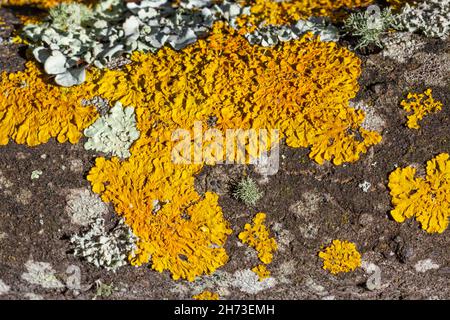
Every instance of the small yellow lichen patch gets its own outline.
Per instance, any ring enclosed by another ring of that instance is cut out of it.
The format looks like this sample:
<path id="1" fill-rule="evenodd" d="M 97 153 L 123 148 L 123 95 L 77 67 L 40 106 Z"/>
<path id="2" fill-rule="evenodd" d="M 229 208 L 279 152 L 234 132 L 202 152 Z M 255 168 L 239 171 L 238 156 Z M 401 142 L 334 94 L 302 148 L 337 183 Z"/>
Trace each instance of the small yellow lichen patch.
<path id="1" fill-rule="evenodd" d="M 259 280 L 261 281 L 269 277 L 271 273 L 270 272 L 264 264 L 261 264 L 257 266 L 251 269 L 251 270 L 259 276 Z"/>
<path id="2" fill-rule="evenodd" d="M 52 136 L 62 143 L 68 141 L 76 144 L 82 135 L 82 131 L 96 120 L 98 114 L 94 107 L 84 107 L 80 104 L 82 99 L 92 97 L 93 85 L 88 82 L 84 85 L 71 88 L 64 88 L 55 86 L 46 82 L 43 75 L 34 62 L 27 62 L 26 71 L 8 74 L 3 72 L 0 82 L 0 145 L 6 145 L 11 137 L 17 144 L 26 144 L 31 147 L 47 142 Z"/>
<path id="3" fill-rule="evenodd" d="M 332 244 L 319 253 L 319 257 L 323 259 L 323 269 L 330 271 L 333 274 L 337 274 L 343 272 L 349 272 L 354 270 L 361 265 L 361 256 L 357 249 L 355 244 L 347 241 L 333 240 Z"/>
<path id="4" fill-rule="evenodd" d="M 392 217 L 398 222 L 402 222 L 406 219 L 414 217 L 419 221 L 423 229 L 430 233 L 442 233 L 448 226 L 450 214 L 450 165 L 449 154 L 444 153 L 427 162 L 427 172 L 426 177 L 415 177 L 416 173 L 416 169 L 411 167 L 399 168 L 390 174 L 389 179 L 389 186 L 394 208 L 391 212 Z"/>
<path id="5" fill-rule="evenodd" d="M 431 89 L 427 89 L 423 94 L 411 93 L 408 94 L 407 99 L 402 101 L 401 104 L 404 110 L 412 114 L 408 116 L 407 126 L 412 129 L 419 129 L 420 127 L 418 121 L 422 120 L 426 115 L 442 110 L 442 103 L 433 99 Z"/>
<path id="6" fill-rule="evenodd" d="M 216 293 L 215 293 L 208 291 L 204 291 L 201 293 L 193 296 L 193 299 L 198 300 L 219 300 L 219 295 Z"/>
<path id="7" fill-rule="evenodd" d="M 253 225 L 249 224 L 246 224 L 243 231 L 239 234 L 239 238 L 243 243 L 248 245 L 253 248 L 258 252 L 258 256 L 261 261 L 266 264 L 270 263 L 273 258 L 273 252 L 277 250 L 277 246 L 275 238 L 271 237 L 267 228 L 264 224 L 266 218 L 266 214 L 262 213 L 258 213 L 253 220 Z"/>

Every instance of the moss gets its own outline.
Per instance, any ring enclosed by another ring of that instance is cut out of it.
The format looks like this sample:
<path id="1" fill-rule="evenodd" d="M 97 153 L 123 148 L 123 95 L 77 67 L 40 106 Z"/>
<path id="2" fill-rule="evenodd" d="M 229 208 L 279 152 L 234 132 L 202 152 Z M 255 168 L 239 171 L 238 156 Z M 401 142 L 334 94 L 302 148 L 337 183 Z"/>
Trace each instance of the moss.
<path id="1" fill-rule="evenodd" d="M 259 189 L 257 184 L 250 177 L 246 177 L 241 180 L 237 185 L 235 190 L 232 195 L 237 199 L 243 202 L 248 206 L 256 204 L 259 199 L 264 195 Z"/>

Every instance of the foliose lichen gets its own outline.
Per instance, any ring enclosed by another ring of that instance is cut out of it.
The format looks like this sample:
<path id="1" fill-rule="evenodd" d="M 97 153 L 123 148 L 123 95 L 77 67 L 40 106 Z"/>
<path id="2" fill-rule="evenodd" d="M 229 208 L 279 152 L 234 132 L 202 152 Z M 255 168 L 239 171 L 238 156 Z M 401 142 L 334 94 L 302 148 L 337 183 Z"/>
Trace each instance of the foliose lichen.
<path id="1" fill-rule="evenodd" d="M 361 256 L 357 249 L 355 244 L 351 242 L 338 240 L 333 240 L 331 245 L 325 248 L 323 251 L 319 252 L 319 256 L 323 261 L 323 269 L 328 270 L 330 273 L 335 274 L 353 271 L 357 268 L 361 266 Z"/>
<path id="2" fill-rule="evenodd" d="M 93 150 L 111 154 L 114 156 L 122 158 L 126 158 L 131 155 L 129 150 L 134 141 L 139 138 L 140 133 L 136 128 L 136 120 L 134 111 L 134 107 L 129 106 L 124 108 L 120 102 L 117 102 L 106 115 L 100 117 L 90 126 L 84 130 L 84 135 L 88 138 L 84 146 L 86 150 Z"/>
<path id="3" fill-rule="evenodd" d="M 277 244 L 275 238 L 270 236 L 269 230 L 264 223 L 267 216 L 263 213 L 258 213 L 253 220 L 253 225 L 247 223 L 244 227 L 245 230 L 240 233 L 238 237 L 243 243 L 248 245 L 256 250 L 258 254 L 259 259 L 265 264 L 271 263 L 273 258 L 273 254 L 277 249 Z"/>
<path id="4" fill-rule="evenodd" d="M 447 227 L 449 223 L 450 211 L 450 201 L 448 196 L 450 191 L 450 156 L 446 153 L 442 153 L 427 162 L 425 177 L 416 177 L 416 169 L 410 166 L 405 168 L 398 168 L 389 175 L 389 186 L 394 208 L 390 213 L 396 222 L 403 222 L 407 219 L 414 217 L 428 233 L 442 233 Z"/>
<path id="5" fill-rule="evenodd" d="M 411 32 L 420 32 L 428 37 L 435 37 L 445 39 L 450 35 L 450 0 L 429 0 L 425 1 L 416 1 L 412 4 L 406 4 L 401 11 L 401 20 L 404 27 Z"/>
<path id="6" fill-rule="evenodd" d="M 443 104 L 439 101 L 435 100 L 432 95 L 432 89 L 428 89 L 423 93 L 408 93 L 407 98 L 401 102 L 401 106 L 406 112 L 410 113 L 407 118 L 407 127 L 413 129 L 420 129 L 418 122 L 428 115 L 442 110 Z"/>
<path id="7" fill-rule="evenodd" d="M 83 258 L 97 267 L 102 267 L 109 271 L 115 271 L 120 267 L 126 265 L 128 256 L 136 249 L 136 243 L 137 239 L 129 227 L 120 220 L 118 224 L 111 230 L 107 230 L 105 226 L 105 219 L 99 218 L 89 225 L 89 231 L 71 237 L 70 241 L 74 249 L 74 255 Z"/>

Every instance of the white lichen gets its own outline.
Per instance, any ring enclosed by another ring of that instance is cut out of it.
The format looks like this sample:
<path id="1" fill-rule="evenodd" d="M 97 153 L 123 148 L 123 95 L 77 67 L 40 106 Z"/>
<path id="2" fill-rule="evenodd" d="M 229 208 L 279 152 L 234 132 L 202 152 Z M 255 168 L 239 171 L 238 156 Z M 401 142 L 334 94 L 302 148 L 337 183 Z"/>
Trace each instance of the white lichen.
<path id="1" fill-rule="evenodd" d="M 2 171 L 0 171 L 0 190 L 5 190 L 10 188 L 14 185 L 13 184 L 9 179 L 5 177 Z"/>
<path id="2" fill-rule="evenodd" d="M 25 293 L 24 296 L 26 298 L 29 300 L 43 300 L 44 298 L 40 295 L 30 292 L 29 293 Z"/>
<path id="3" fill-rule="evenodd" d="M 280 26 L 265 25 L 260 27 L 257 27 L 255 31 L 245 34 L 245 38 L 253 45 L 260 45 L 266 47 L 274 46 L 281 42 L 289 41 L 301 38 L 305 34 L 309 32 L 313 33 L 315 35 L 319 36 L 322 41 L 339 41 L 339 30 L 331 24 L 326 18 L 312 17 L 307 20 L 300 20 L 296 23 L 292 25 Z"/>
<path id="4" fill-rule="evenodd" d="M 33 196 L 33 194 L 30 190 L 23 188 L 15 195 L 15 200 L 19 203 L 25 206 L 30 204 L 32 200 Z"/>
<path id="5" fill-rule="evenodd" d="M 0 279 L 0 296 L 3 295 L 7 294 L 10 290 L 10 286 L 9 286 L 6 284 Z"/>
<path id="6" fill-rule="evenodd" d="M 40 177 L 43 173 L 43 171 L 41 170 L 34 170 L 33 172 L 32 170 L 31 176 L 31 180 L 35 180 L 40 178 Z"/>
<path id="7" fill-rule="evenodd" d="M 319 231 L 319 227 L 316 225 L 312 223 L 308 223 L 303 225 L 304 224 L 299 225 L 299 231 L 301 236 L 306 239 L 313 239 L 317 237 Z"/>
<path id="8" fill-rule="evenodd" d="M 181 297 L 185 296 L 185 291 L 191 289 L 192 291 L 192 295 L 200 294 L 202 292 L 206 290 L 212 291 L 218 293 L 220 297 L 225 297 L 231 294 L 229 289 L 234 278 L 233 275 L 227 272 L 218 270 L 212 274 L 198 278 L 195 282 L 187 283 L 188 287 L 185 287 L 176 285 L 171 291 L 179 293 Z"/>
<path id="9" fill-rule="evenodd" d="M 363 190 L 362 191 L 366 193 L 369 192 L 370 189 L 372 185 L 371 183 L 367 181 L 364 181 L 360 183 L 359 182 L 358 187 Z"/>
<path id="10" fill-rule="evenodd" d="M 262 291 L 272 288 L 277 284 L 277 280 L 275 278 L 271 277 L 266 278 L 261 281 L 259 278 L 259 276 L 249 269 L 239 270 L 234 273 L 234 278 L 231 285 L 237 288 L 243 292 L 250 294 L 256 294 Z"/>
<path id="11" fill-rule="evenodd" d="M 386 122 L 375 107 L 369 105 L 363 101 L 350 101 L 350 107 L 351 107 L 357 110 L 362 110 L 365 115 L 364 121 L 360 126 L 367 130 L 372 131 L 382 132 L 386 126 Z"/>
<path id="12" fill-rule="evenodd" d="M 136 248 L 135 242 L 138 240 L 129 227 L 120 219 L 118 225 L 111 230 L 107 230 L 105 226 L 105 220 L 100 218 L 90 225 L 90 229 L 86 232 L 79 235 L 75 235 L 71 237 L 71 242 L 74 248 L 74 255 L 85 259 L 97 267 L 104 268 L 109 271 L 116 271 L 118 268 L 127 264 L 127 258 Z"/>
<path id="13" fill-rule="evenodd" d="M 22 274 L 21 278 L 31 284 L 38 285 L 44 288 L 49 289 L 56 289 L 63 288 L 64 284 L 55 276 L 55 271 L 49 263 L 43 262 L 36 262 L 32 260 L 28 260 L 25 265 L 27 272 Z"/>
<path id="14" fill-rule="evenodd" d="M 131 155 L 129 149 L 134 141 L 138 139 L 140 134 L 136 127 L 136 120 L 133 106 L 123 108 L 121 103 L 117 102 L 113 108 L 111 108 L 108 114 L 99 118 L 89 127 L 84 130 L 84 134 L 88 139 L 84 146 L 86 150 L 93 150 L 106 153 L 109 153 L 116 157 L 126 158 Z"/>
<path id="15" fill-rule="evenodd" d="M 408 32 L 398 32 L 394 33 L 390 33 L 383 37 L 381 41 L 383 45 L 384 49 L 381 53 L 383 57 L 391 59 L 399 63 L 403 63 L 407 62 L 414 54 L 425 46 L 425 42 L 414 38 L 412 33 Z"/>
<path id="16" fill-rule="evenodd" d="M 424 273 L 430 270 L 439 269 L 440 267 L 439 265 L 435 263 L 430 259 L 425 259 L 417 262 L 414 267 L 416 271 L 416 272 L 423 273 Z"/>
<path id="17" fill-rule="evenodd" d="M 445 40 L 450 34 L 450 0 L 426 0 L 413 5 L 406 4 L 403 8 L 400 17 L 403 25 L 409 32 L 420 32 L 429 37 L 437 37 Z"/>
<path id="18" fill-rule="evenodd" d="M 102 201 L 98 195 L 93 193 L 87 189 L 71 189 L 66 198 L 67 203 L 65 209 L 66 212 L 71 218 L 72 223 L 82 226 L 87 226 L 94 222 L 108 213 L 108 206 Z"/>

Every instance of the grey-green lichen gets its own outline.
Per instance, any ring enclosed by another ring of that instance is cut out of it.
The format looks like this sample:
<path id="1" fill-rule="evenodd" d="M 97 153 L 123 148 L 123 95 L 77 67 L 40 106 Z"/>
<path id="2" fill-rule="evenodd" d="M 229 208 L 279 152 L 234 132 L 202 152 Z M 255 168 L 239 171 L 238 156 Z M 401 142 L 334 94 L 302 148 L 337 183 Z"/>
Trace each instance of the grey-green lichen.
<path id="1" fill-rule="evenodd" d="M 253 179 L 249 177 L 245 177 L 237 184 L 233 192 L 233 196 L 237 199 L 243 202 L 247 205 L 255 205 L 260 198 L 264 195 L 259 189 L 257 183 Z"/>
<path id="2" fill-rule="evenodd" d="M 97 218 L 90 226 L 88 231 L 79 235 L 72 236 L 70 240 L 74 249 L 74 255 L 85 259 L 97 267 L 104 268 L 109 271 L 114 271 L 127 264 L 127 256 L 137 249 L 135 244 L 137 240 L 136 236 L 132 233 L 131 229 L 121 220 L 112 230 L 107 230 L 104 218 Z"/>
<path id="3" fill-rule="evenodd" d="M 41 178 L 39 177 L 43 174 L 42 170 L 33 170 L 31 174 L 31 180 L 35 180 Z"/>
<path id="4" fill-rule="evenodd" d="M 299 20 L 296 24 L 287 26 L 262 26 L 250 33 L 245 34 L 246 39 L 253 45 L 261 45 L 267 47 L 276 45 L 280 42 L 290 41 L 299 38 L 307 32 L 311 32 L 316 35 L 319 35 L 322 41 L 339 41 L 339 33 L 337 28 L 332 25 L 329 21 L 324 18 L 319 18 L 313 17 L 307 20 Z"/>
<path id="5" fill-rule="evenodd" d="M 362 12 L 358 12 L 351 14 L 345 22 L 344 29 L 353 36 L 358 37 L 358 42 L 354 49 L 364 48 L 372 44 L 376 45 L 379 47 L 383 47 L 381 40 L 381 36 L 391 29 L 400 29 L 401 25 L 396 15 L 392 13 L 391 8 L 386 8 L 381 10 L 376 6 L 372 6 L 372 8 Z"/>
<path id="6" fill-rule="evenodd" d="M 420 32 L 429 37 L 437 37 L 445 40 L 450 34 L 450 0 L 426 0 L 412 5 L 406 4 L 402 11 L 400 17 L 403 25 L 409 32 Z"/>
<path id="7" fill-rule="evenodd" d="M 22 274 L 21 278 L 26 281 L 32 284 L 40 286 L 47 289 L 54 289 L 63 288 L 65 285 L 55 276 L 55 271 L 49 263 L 43 262 L 36 262 L 32 260 L 28 260 L 25 265 L 27 272 Z"/>
<path id="8" fill-rule="evenodd" d="M 140 134 L 136 127 L 136 122 L 134 108 L 130 106 L 123 108 L 121 103 L 117 102 L 113 108 L 105 115 L 99 118 L 89 127 L 84 130 L 84 134 L 88 139 L 84 146 L 86 150 L 93 150 L 106 153 L 109 153 L 116 157 L 126 158 L 130 156 L 129 148 L 130 148 L 134 141 L 138 139 Z"/>
<path id="9" fill-rule="evenodd" d="M 63 3 L 59 5 L 54 7 L 49 10 L 49 15 L 53 21 L 52 25 L 56 28 L 62 31 L 66 32 L 73 29 L 82 27 L 92 19 L 93 13 L 91 9 L 86 6 L 82 4 L 74 3 Z"/>

